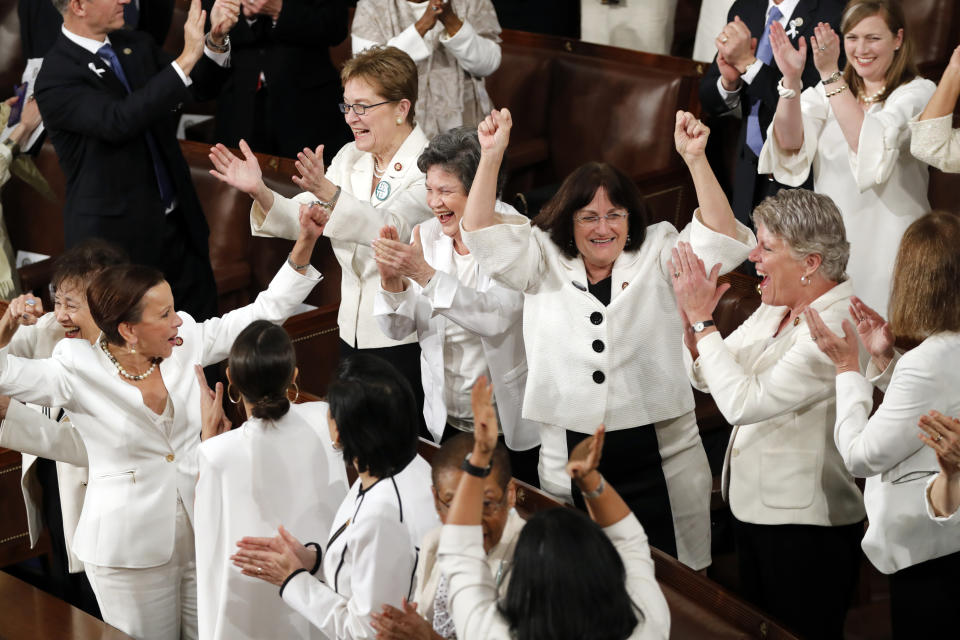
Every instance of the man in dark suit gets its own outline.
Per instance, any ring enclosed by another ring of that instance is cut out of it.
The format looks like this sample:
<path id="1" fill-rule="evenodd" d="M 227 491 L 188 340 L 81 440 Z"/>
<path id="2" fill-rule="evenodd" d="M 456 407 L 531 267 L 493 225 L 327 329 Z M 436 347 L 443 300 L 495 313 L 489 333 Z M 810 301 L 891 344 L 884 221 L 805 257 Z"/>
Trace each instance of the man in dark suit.
<path id="1" fill-rule="evenodd" d="M 217 49 L 223 64 L 230 51 L 226 35 L 239 15 L 239 0 L 218 0 L 213 10 L 211 32 L 204 37 L 204 17 L 199 0 L 193 0 L 184 29 L 184 50 L 173 63 L 147 34 L 123 29 L 125 0 L 54 0 L 65 19 L 61 34 L 46 56 L 37 81 L 36 98 L 67 180 L 64 213 L 65 240 L 68 248 L 89 237 L 104 238 L 123 247 L 133 261 L 160 267 L 173 290 L 177 306 L 200 320 L 217 314 L 216 288 L 209 260 L 208 228 L 190 177 L 190 172 L 175 136 L 179 108 L 185 100 L 217 93 L 227 73 L 212 57 Z"/>
<path id="2" fill-rule="evenodd" d="M 751 213 L 756 204 L 785 187 L 768 176 L 757 174 L 758 156 L 775 113 L 779 97 L 777 86 L 782 76 L 773 59 L 769 44 L 769 24 L 774 20 L 781 22 L 794 44 L 800 37 L 809 38 L 818 22 L 828 23 L 838 32 L 845 0 L 736 0 L 728 13 L 728 23 L 716 39 L 718 55 L 700 83 L 700 99 L 705 113 L 719 116 L 740 107 L 741 127 L 737 149 L 732 204 L 737 219 L 749 226 Z M 821 79 L 813 63 L 812 47 L 808 47 L 808 58 L 802 77 L 804 89 L 816 85 Z M 803 186 L 813 189 L 812 182 Z"/>
<path id="3" fill-rule="evenodd" d="M 237 148 L 240 139 L 244 139 L 254 151 L 293 158 L 305 147 L 313 148 L 325 144 L 325 162 L 329 163 L 335 153 L 353 137 L 337 107 L 342 95 L 339 76 L 330 59 L 329 48 L 342 42 L 348 34 L 348 12 L 345 0 L 243 0 L 241 17 L 230 33 L 231 48 L 230 77 L 218 101 L 216 120 L 216 140 Z M 214 4 L 213 0 L 203 0 L 203 6 L 209 9 Z"/>

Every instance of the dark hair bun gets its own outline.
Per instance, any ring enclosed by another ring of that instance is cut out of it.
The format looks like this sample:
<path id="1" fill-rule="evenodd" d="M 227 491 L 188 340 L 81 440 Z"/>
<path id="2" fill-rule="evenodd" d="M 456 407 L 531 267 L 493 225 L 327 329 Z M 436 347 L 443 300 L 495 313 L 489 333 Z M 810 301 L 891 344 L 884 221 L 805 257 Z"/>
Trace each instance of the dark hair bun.
<path id="1" fill-rule="evenodd" d="M 252 409 L 252 414 L 254 417 L 266 420 L 276 420 L 282 417 L 289 411 L 290 403 L 285 394 L 281 395 L 268 396 L 261 398 L 254 403 Z"/>

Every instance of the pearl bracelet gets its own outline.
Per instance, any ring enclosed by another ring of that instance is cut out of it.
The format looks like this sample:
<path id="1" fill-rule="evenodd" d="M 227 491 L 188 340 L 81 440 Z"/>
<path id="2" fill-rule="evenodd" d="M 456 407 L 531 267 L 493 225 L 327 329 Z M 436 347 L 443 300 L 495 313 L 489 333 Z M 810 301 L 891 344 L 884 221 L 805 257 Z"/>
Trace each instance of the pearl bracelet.
<path id="1" fill-rule="evenodd" d="M 796 97 L 796 92 L 794 89 L 786 88 L 783 84 L 783 77 L 778 81 L 777 87 L 778 93 L 781 98 L 792 99 Z"/>

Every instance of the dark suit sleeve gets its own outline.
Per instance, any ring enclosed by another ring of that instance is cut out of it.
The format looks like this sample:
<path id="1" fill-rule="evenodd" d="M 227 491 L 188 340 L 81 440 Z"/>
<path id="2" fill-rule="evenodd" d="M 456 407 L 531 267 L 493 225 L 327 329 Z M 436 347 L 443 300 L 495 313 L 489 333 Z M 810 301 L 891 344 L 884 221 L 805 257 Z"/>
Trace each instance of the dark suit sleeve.
<path id="1" fill-rule="evenodd" d="M 51 129 L 73 132 L 112 142 L 124 142 L 142 134 L 155 121 L 167 115 L 181 103 L 190 98 L 190 93 L 180 77 L 171 65 L 167 64 L 142 87 L 125 96 L 98 86 L 95 80 L 65 69 L 41 75 L 42 81 L 38 81 L 36 97 L 45 125 Z"/>
<path id="2" fill-rule="evenodd" d="M 348 12 L 346 3 L 342 0 L 284 0 L 283 5 L 272 35 L 278 42 L 309 47 L 331 47 L 343 42 L 347 35 Z"/>
<path id="3" fill-rule="evenodd" d="M 704 111 L 711 115 L 721 115 L 731 110 L 718 90 L 717 85 L 721 74 L 715 57 L 701 81 L 699 87 L 699 93 L 700 101 Z M 727 23 L 732 22 L 739 10 L 737 1 L 728 12 Z M 743 83 L 741 83 L 741 97 L 743 92 Z"/>

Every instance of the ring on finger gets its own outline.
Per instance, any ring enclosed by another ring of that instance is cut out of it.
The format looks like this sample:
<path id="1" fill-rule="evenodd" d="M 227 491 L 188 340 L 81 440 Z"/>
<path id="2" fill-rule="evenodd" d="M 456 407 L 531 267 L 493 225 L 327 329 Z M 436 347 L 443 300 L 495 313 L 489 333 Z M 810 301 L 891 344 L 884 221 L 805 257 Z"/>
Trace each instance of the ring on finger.
<path id="1" fill-rule="evenodd" d="M 825 51 L 826 49 L 826 47 L 825 46 L 821 46 L 817 48 L 821 51 Z"/>
<path id="2" fill-rule="evenodd" d="M 263 572 L 263 571 L 262 567 L 257 567 L 256 570 L 258 574 L 262 574 Z"/>
<path id="3" fill-rule="evenodd" d="M 674 278 L 677 279 L 680 277 L 681 273 L 680 271 L 676 271 L 673 275 Z"/>
<path id="4" fill-rule="evenodd" d="M 940 434 L 936 434 L 938 435 L 934 438 L 933 439 L 934 441 L 939 443 L 943 438 L 944 437 Z"/>
<path id="5" fill-rule="evenodd" d="M 722 34 L 720 38 L 722 44 L 723 43 L 727 43 L 729 39 L 727 36 L 723 35 Z"/>

